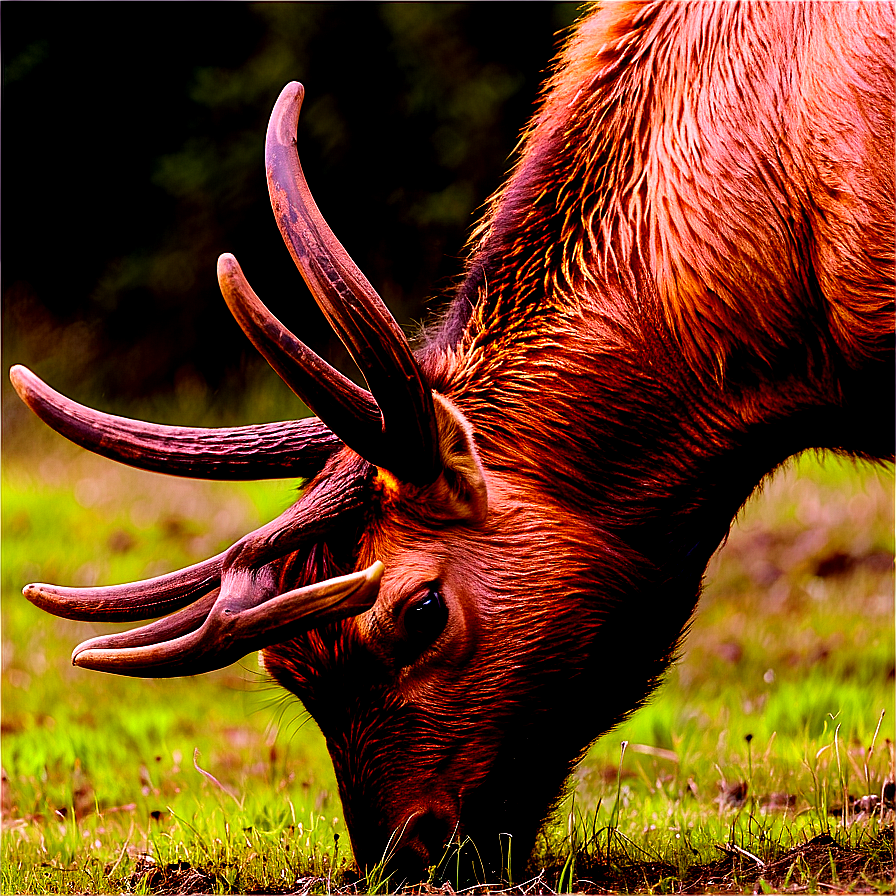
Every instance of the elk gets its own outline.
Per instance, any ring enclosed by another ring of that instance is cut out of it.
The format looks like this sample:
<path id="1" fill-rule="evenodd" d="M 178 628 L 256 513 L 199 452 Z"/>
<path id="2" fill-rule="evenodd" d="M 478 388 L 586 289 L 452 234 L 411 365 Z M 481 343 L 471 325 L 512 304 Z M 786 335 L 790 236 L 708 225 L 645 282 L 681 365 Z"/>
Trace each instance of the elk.
<path id="1" fill-rule="evenodd" d="M 695 607 L 706 565 L 755 487 L 790 455 L 815 447 L 881 460 L 893 458 L 894 10 L 892 4 L 680 4 L 616 2 L 588 12 L 562 52 L 513 170 L 472 237 L 464 278 L 450 307 L 416 351 L 329 229 L 307 189 L 295 144 L 303 87 L 290 83 L 275 104 L 267 135 L 266 162 L 271 201 L 284 241 L 319 306 L 362 370 L 370 391 L 354 384 L 311 351 L 266 310 L 230 254 L 217 263 L 223 298 L 248 337 L 316 418 L 218 430 L 169 427 L 109 416 L 74 403 L 19 366 L 10 373 L 21 398 L 50 426 L 84 447 L 132 466 L 184 476 L 230 479 L 293 476 L 308 480 L 304 493 L 284 514 L 205 562 L 152 580 L 92 589 L 29 584 L 24 595 L 52 614 L 83 620 L 160 619 L 128 632 L 94 637 L 74 649 L 74 665 L 126 675 L 167 676 L 203 673 L 261 649 L 267 673 L 299 698 L 320 726 L 332 757 L 356 861 L 363 870 L 390 853 L 396 879 L 414 880 L 440 858 L 447 842 L 471 838 L 489 866 L 501 833 L 512 835 L 516 860 L 524 859 L 566 778 L 590 743 L 644 702 L 675 655 Z"/>

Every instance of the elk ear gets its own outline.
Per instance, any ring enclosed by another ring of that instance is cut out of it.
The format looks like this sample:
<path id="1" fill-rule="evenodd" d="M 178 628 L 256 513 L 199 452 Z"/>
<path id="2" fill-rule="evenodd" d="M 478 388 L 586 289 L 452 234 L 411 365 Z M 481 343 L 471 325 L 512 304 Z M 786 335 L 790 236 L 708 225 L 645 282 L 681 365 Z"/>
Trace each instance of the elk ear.
<path id="1" fill-rule="evenodd" d="M 484 522 L 488 508 L 487 488 L 483 468 L 474 441 L 472 426 L 454 404 L 442 395 L 434 392 L 433 396 L 438 435 L 438 448 L 443 471 L 432 487 L 433 508 L 438 516 L 454 520 L 460 519 L 475 522 Z"/>

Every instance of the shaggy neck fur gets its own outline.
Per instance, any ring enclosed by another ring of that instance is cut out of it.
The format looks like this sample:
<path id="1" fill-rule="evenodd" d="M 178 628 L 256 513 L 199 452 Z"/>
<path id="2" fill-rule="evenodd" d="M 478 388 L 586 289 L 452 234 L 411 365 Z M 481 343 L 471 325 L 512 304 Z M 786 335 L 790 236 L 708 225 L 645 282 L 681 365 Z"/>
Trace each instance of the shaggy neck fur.
<path id="1" fill-rule="evenodd" d="M 557 498 L 621 531 L 657 564 L 708 560 L 741 504 L 766 473 L 804 447 L 832 447 L 879 457 L 892 454 L 892 434 L 874 426 L 880 415 L 867 412 L 869 382 L 877 392 L 891 362 L 892 250 L 889 239 L 892 184 L 849 183 L 848 176 L 870 161 L 873 128 L 893 131 L 874 104 L 874 85 L 859 78 L 853 88 L 865 120 L 837 121 L 842 84 L 826 84 L 816 59 L 819 42 L 855 42 L 865 54 L 884 53 L 887 29 L 861 8 L 849 8 L 850 22 L 807 4 L 790 4 L 788 14 L 761 4 L 610 3 L 586 20 L 565 52 L 526 140 L 518 166 L 477 232 L 466 281 L 425 355 L 433 386 L 453 399 L 473 424 L 486 464 L 513 470 Z M 783 148 L 803 146 L 816 114 L 816 97 L 828 103 L 828 128 L 850 128 L 851 160 L 830 140 L 811 162 Z M 855 243 L 852 268 L 832 280 L 829 249 Z M 852 194 L 871 196 L 861 221 Z"/>

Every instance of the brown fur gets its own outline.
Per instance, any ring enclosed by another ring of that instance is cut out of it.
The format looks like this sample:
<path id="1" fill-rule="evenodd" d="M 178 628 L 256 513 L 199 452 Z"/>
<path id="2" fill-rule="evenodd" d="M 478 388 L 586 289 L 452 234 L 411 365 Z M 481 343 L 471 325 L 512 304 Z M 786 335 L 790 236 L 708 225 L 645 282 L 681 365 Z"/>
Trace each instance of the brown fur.
<path id="1" fill-rule="evenodd" d="M 451 400 L 474 439 L 488 494 L 488 516 L 453 524 L 444 518 L 445 484 L 418 490 L 381 475 L 372 479 L 369 514 L 361 529 L 330 541 L 283 568 L 290 585 L 381 560 L 387 565 L 378 602 L 368 614 L 266 650 L 267 669 L 302 699 L 328 738 L 358 864 L 376 863 L 396 833 L 398 872 L 411 876 L 437 860 L 450 837 L 471 835 L 489 863 L 500 833 L 514 834 L 514 857 L 524 859 L 552 800 L 586 745 L 645 699 L 675 652 L 695 605 L 703 571 L 743 502 L 765 475 L 794 453 L 816 446 L 884 459 L 893 453 L 893 7 L 889 4 L 678 4 L 618 2 L 599 7 L 585 19 L 562 55 L 514 171 L 475 235 L 466 279 L 454 304 L 419 357 L 432 388 Z M 421 655 L 411 651 L 401 625 L 402 608 L 437 581 L 450 608 L 447 629 Z M 353 464 L 365 465 L 347 450 L 331 460 L 322 477 Z"/>

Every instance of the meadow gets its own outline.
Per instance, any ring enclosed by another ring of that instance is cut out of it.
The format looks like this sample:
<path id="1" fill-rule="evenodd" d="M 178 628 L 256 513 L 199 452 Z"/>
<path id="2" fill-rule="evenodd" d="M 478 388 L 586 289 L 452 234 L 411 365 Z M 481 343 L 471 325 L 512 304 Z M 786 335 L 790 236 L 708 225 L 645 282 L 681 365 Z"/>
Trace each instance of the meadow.
<path id="1" fill-rule="evenodd" d="M 2 893 L 386 892 L 391 884 L 377 875 L 359 877 L 353 863 L 332 770 L 321 735 L 297 702 L 267 681 L 254 655 L 219 673 L 189 679 L 133 680 L 75 669 L 68 661 L 73 645 L 110 627 L 55 619 L 29 605 L 19 593 L 26 582 L 111 583 L 155 575 L 208 557 L 282 510 L 293 499 L 295 482 L 223 484 L 171 480 L 94 458 L 53 438 L 8 450 L 3 475 L 2 661 Z M 890 472 L 806 455 L 774 478 L 750 503 L 707 574 L 707 585 L 682 657 L 650 704 L 596 743 L 572 780 L 570 793 L 539 840 L 526 879 L 492 885 L 517 892 L 893 892 L 894 740 L 893 478 Z M 422 892 L 453 892 L 450 861 Z M 601 694 L 581 694 L 581 712 L 599 704 Z"/>

